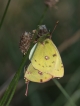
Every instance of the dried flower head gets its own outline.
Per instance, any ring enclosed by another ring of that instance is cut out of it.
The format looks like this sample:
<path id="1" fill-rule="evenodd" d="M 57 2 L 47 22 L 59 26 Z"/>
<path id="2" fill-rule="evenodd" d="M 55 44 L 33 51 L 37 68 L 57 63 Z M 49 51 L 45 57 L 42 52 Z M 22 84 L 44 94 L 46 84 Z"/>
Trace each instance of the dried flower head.
<path id="1" fill-rule="evenodd" d="M 44 25 L 39 25 L 39 28 L 38 35 L 41 36 L 44 34 L 46 34 L 48 32 L 46 26 Z"/>
<path id="2" fill-rule="evenodd" d="M 20 45 L 19 45 L 21 52 L 25 55 L 27 52 L 30 46 L 31 40 L 32 39 L 30 31 L 29 33 L 27 32 L 26 32 L 23 34 L 22 35 L 20 39 Z"/>
<path id="3" fill-rule="evenodd" d="M 32 37 L 33 37 L 37 30 L 33 30 L 32 33 L 28 32 L 23 33 L 20 39 L 20 45 L 19 45 L 21 52 L 25 55 L 27 52 L 30 46 L 31 40 L 32 42 Z M 47 29 L 45 25 L 39 25 L 39 27 L 36 39 L 35 39 L 37 42 L 38 38 L 40 38 L 42 36 L 44 36 L 42 35 L 48 33 Z"/>
<path id="4" fill-rule="evenodd" d="M 48 33 L 48 31 L 45 25 L 39 25 L 38 27 L 38 31 L 37 34 L 38 32 L 37 38 L 42 37 L 40 36 L 44 36 L 42 35 Z M 35 34 L 37 30 L 33 30 L 32 32 L 33 34 L 31 35 L 35 36 L 33 35 Z"/>

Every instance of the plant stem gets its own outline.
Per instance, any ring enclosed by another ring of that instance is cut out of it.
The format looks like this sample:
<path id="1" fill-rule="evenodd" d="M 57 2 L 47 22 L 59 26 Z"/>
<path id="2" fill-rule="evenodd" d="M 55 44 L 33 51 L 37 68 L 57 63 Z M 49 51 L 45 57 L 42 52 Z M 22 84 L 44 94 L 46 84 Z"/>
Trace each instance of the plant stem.
<path id="1" fill-rule="evenodd" d="M 7 12 L 8 8 L 10 4 L 11 0 L 8 0 L 5 10 L 0 23 L 0 29 L 1 29 L 3 22 Z"/>
<path id="2" fill-rule="evenodd" d="M 65 90 L 56 79 L 53 79 L 54 82 L 64 95 L 70 102 L 71 106 L 77 106 L 74 102 L 70 97 L 66 91 Z"/>
<path id="3" fill-rule="evenodd" d="M 46 14 L 48 10 L 48 6 L 46 6 L 46 7 L 43 14 L 42 13 L 41 19 L 38 23 L 37 25 L 41 25 L 44 19 L 45 15 Z"/>

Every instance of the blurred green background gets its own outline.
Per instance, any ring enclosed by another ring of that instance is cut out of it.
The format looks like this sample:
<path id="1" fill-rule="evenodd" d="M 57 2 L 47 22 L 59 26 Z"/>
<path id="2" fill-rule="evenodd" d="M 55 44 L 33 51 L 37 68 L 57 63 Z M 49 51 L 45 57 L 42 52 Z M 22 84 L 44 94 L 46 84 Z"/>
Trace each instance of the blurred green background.
<path id="1" fill-rule="evenodd" d="M 77 105 L 78 106 L 80 106 L 80 0 L 59 0 L 59 1 L 56 5 L 51 8 L 49 8 L 46 14 L 42 24 L 45 24 L 48 29 L 52 31 L 54 27 L 57 20 L 59 20 L 59 23 L 56 29 L 53 34 L 52 39 L 53 41 L 59 49 L 61 55 L 65 70 L 65 74 L 64 77 L 58 80 L 59 82 L 64 88 L 73 100 Z M 43 0 L 12 0 L 10 4 L 0 32 L 0 98 L 2 98 L 2 97 L 14 74 L 18 69 L 20 65 L 22 58 L 22 53 L 21 53 L 19 48 L 20 36 L 26 31 L 30 32 L 37 27 L 39 20 L 40 20 L 46 6 Z M 10 104 L 10 106 L 60 106 L 71 106 L 66 98 L 52 80 L 49 81 L 41 84 L 30 82 L 29 87 L 28 95 L 26 98 L 25 94 L 26 86 L 24 79 L 24 70 L 23 68 L 21 75 L 16 91 L 12 100 Z M 7 0 L 0 0 L 0 21 L 1 19 L 3 14 L 7 3 Z"/>

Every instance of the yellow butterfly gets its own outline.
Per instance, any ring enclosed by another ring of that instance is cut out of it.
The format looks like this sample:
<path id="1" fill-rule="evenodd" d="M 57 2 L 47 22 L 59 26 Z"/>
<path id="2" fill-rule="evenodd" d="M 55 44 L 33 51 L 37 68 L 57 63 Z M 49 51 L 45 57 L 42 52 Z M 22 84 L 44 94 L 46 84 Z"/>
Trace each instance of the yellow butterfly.
<path id="1" fill-rule="evenodd" d="M 52 41 L 48 38 L 46 39 L 42 42 L 37 42 L 39 43 L 35 44 L 30 53 L 29 58 L 31 61 L 32 66 L 37 70 L 41 70 L 39 71 L 44 72 L 52 76 L 53 78 L 58 77 L 63 77 L 64 73 L 64 69 L 60 55 L 57 48 L 56 47 Z"/>
<path id="2" fill-rule="evenodd" d="M 27 87 L 25 95 L 27 96 L 28 88 L 28 83 L 29 81 L 41 83 L 46 82 L 53 78 L 58 77 L 58 78 L 63 77 L 64 73 L 64 69 L 62 61 L 59 53 L 58 50 L 55 45 L 51 40 L 52 39 L 46 38 L 48 39 L 43 40 L 43 42 L 39 42 L 35 44 L 31 50 L 29 56 L 29 60 L 30 58 L 31 62 L 27 69 L 26 70 L 25 74 L 24 75 L 25 82 L 27 82 Z"/>
<path id="3" fill-rule="evenodd" d="M 31 61 L 31 62 L 27 69 L 26 70 L 25 75 L 24 73 L 24 78 L 27 83 L 27 88 L 25 96 L 26 94 L 27 96 L 28 86 L 28 82 L 30 81 L 40 83 L 46 82 L 53 78 L 58 77 L 58 78 L 63 77 L 64 73 L 64 69 L 60 55 L 56 47 L 52 41 L 48 38 L 44 40 L 42 41 L 44 42 L 39 42 L 34 45 L 30 52 L 29 58 Z"/>
<path id="4" fill-rule="evenodd" d="M 49 37 L 51 37 L 50 33 L 47 31 L 46 26 L 42 25 L 39 28 L 38 34 L 37 37 L 38 43 L 35 44 L 31 50 L 29 56 L 29 58 L 31 62 L 25 72 L 24 77 L 26 83 L 27 81 L 27 87 L 26 94 L 27 96 L 28 86 L 28 82 L 30 81 L 40 83 L 46 82 L 53 78 L 59 77 L 57 78 L 59 78 L 63 77 L 64 73 L 64 69 L 62 61 L 58 50 L 54 43 L 53 43 L 51 39 L 49 39 Z M 52 32 L 54 31 L 57 25 L 57 23 L 53 30 Z M 36 31 L 37 31 L 36 29 L 34 32 L 33 35 L 35 32 Z M 47 36 L 48 38 L 46 38 Z"/>

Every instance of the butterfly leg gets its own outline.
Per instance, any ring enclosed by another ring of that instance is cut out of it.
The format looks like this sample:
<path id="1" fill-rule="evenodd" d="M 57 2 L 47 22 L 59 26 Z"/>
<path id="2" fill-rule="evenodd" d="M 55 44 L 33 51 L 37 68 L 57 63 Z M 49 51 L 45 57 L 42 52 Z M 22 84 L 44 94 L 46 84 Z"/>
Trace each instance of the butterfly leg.
<path id="1" fill-rule="evenodd" d="M 25 94 L 27 97 L 28 93 L 28 89 L 29 81 L 27 81 L 27 86 Z"/>

